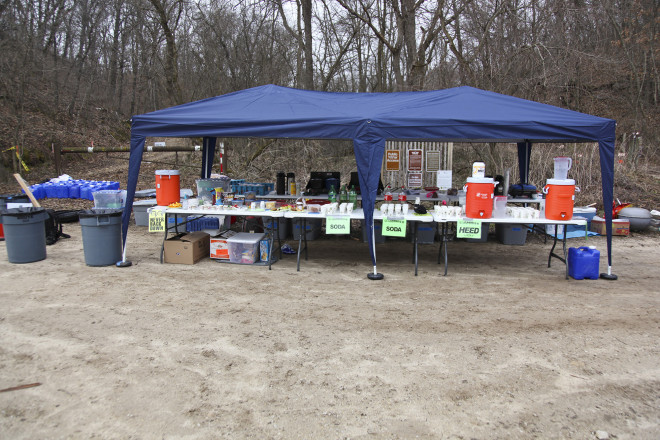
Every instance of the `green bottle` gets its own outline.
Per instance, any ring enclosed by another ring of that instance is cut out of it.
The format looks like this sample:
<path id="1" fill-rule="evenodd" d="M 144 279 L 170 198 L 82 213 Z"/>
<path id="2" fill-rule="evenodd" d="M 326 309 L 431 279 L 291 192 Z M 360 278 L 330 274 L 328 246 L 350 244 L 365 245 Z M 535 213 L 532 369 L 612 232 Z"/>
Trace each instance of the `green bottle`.
<path id="1" fill-rule="evenodd" d="M 328 195 L 328 199 L 330 203 L 338 202 L 337 201 L 337 197 L 334 185 L 331 185 L 330 191 L 329 191 Z"/>
<path id="2" fill-rule="evenodd" d="M 353 205 L 353 209 L 357 209 L 357 193 L 355 189 L 354 185 L 352 185 L 348 195 L 349 199 L 349 203 L 350 203 Z"/>
<path id="3" fill-rule="evenodd" d="M 340 192 L 340 196 L 339 199 L 340 203 L 347 203 L 349 198 L 348 197 L 348 191 L 346 185 L 343 185 Z"/>

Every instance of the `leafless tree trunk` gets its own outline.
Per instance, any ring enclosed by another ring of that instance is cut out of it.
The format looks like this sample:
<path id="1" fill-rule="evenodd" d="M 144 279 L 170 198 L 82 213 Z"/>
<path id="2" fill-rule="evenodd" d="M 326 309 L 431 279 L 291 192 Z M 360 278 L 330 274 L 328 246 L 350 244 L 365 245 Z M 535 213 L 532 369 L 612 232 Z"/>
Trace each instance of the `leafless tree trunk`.
<path id="1" fill-rule="evenodd" d="M 173 104 L 179 104 L 183 102 L 183 94 L 179 83 L 178 56 L 175 32 L 184 10 L 184 4 L 183 0 L 149 0 L 155 11 L 166 41 L 166 49 L 164 65 L 165 79 L 166 87 L 168 95 Z"/>

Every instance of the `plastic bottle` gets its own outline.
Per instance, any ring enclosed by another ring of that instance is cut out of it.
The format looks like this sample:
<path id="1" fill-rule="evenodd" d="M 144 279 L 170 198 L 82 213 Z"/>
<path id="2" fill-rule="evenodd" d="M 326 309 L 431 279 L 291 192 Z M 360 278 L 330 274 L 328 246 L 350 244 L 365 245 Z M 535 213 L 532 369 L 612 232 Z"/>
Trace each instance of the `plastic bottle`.
<path id="1" fill-rule="evenodd" d="M 349 192 L 349 204 L 350 202 L 353 206 L 353 210 L 357 208 L 357 193 L 353 184 Z"/>
<path id="2" fill-rule="evenodd" d="M 330 190 L 328 194 L 328 199 L 330 203 L 338 202 L 337 201 L 337 197 L 334 185 L 331 185 Z"/>
<path id="3" fill-rule="evenodd" d="M 384 199 L 386 202 L 391 201 L 392 201 L 392 193 L 389 185 L 385 188 Z"/>
<path id="4" fill-rule="evenodd" d="M 339 197 L 339 201 L 340 203 L 344 203 L 348 202 L 348 191 L 346 187 L 346 185 L 343 185 L 340 191 Z"/>
<path id="5" fill-rule="evenodd" d="M 292 195 L 296 195 L 296 184 L 294 176 L 293 178 L 292 176 L 289 182 L 289 194 Z"/>
<path id="6" fill-rule="evenodd" d="M 407 196 L 405 192 L 405 187 L 403 186 L 402 185 L 401 190 L 398 195 L 398 199 L 401 204 L 405 204 L 407 201 Z"/>

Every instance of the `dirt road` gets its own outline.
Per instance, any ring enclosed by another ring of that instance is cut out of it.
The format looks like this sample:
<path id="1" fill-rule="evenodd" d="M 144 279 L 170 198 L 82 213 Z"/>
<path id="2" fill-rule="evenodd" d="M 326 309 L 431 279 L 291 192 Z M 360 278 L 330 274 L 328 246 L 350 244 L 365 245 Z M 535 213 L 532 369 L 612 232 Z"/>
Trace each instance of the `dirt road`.
<path id="1" fill-rule="evenodd" d="M 413 275 L 408 242 L 378 245 L 379 271 L 385 274 L 385 281 L 368 281 L 370 267 L 366 244 L 354 240 L 334 239 L 310 242 L 310 257 L 296 273 L 295 257 L 286 256 L 271 269 L 203 261 L 193 266 L 158 264 L 160 237 L 131 226 L 128 238 L 131 268 L 87 268 L 78 224 L 65 227 L 72 237 L 50 247 L 45 261 L 21 265 L 8 263 L 4 242 L 0 243 L 0 388 L 40 382 L 41 386 L 0 393 L 0 437 L 16 439 L 61 438 L 114 438 L 405 439 L 590 439 L 606 436 L 619 439 L 660 439 L 660 252 L 658 234 L 615 239 L 614 269 L 619 281 L 565 280 L 560 262 L 547 269 L 549 245 L 534 237 L 524 246 L 451 242 L 449 276 L 442 277 L 435 244 L 421 247 L 419 277 Z M 589 242 L 604 251 L 604 238 L 590 238 Z"/>

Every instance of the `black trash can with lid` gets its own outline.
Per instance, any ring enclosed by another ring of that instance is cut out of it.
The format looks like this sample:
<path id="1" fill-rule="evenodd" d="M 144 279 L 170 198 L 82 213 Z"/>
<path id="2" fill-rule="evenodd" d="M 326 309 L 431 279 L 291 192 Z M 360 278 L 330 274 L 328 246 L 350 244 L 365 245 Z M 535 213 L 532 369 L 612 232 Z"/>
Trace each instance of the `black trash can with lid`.
<path id="1" fill-rule="evenodd" d="M 122 249 L 121 222 L 122 210 L 108 209 L 93 209 L 79 212 L 79 221 L 81 225 L 85 263 L 89 266 L 105 266 L 114 265 L 122 259 Z"/>
<path id="2" fill-rule="evenodd" d="M 0 219 L 3 226 L 6 244 L 8 259 L 10 263 L 27 263 L 39 261 L 46 258 L 46 245 L 45 222 L 47 215 L 45 209 L 33 207 L 25 207 L 23 208 L 17 208 L 3 209 L 0 213 Z"/>

